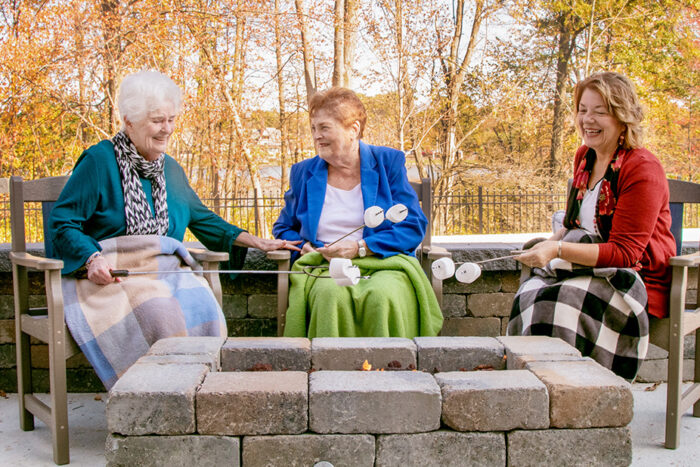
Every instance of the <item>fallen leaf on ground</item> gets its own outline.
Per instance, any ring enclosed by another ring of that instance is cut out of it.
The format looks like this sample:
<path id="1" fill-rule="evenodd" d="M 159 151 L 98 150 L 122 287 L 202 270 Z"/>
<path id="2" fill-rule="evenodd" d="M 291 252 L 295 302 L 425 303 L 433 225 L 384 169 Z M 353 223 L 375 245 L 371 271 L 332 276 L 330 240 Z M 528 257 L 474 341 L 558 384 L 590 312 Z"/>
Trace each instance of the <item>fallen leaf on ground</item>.
<path id="1" fill-rule="evenodd" d="M 651 392 L 651 391 L 655 391 L 661 383 L 660 382 L 656 382 L 652 384 L 652 385 L 645 388 L 644 391 Z"/>

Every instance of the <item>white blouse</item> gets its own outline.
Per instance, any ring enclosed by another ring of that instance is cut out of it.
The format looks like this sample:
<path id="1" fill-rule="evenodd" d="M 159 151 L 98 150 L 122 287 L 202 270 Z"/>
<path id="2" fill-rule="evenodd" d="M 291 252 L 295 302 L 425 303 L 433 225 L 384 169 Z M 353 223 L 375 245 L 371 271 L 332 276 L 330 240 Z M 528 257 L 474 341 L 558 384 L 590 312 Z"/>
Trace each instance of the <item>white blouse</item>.
<path id="1" fill-rule="evenodd" d="M 343 190 L 327 184 L 324 202 L 322 209 L 317 232 L 317 239 L 324 243 L 329 243 L 333 242 L 354 229 L 364 224 L 364 206 L 360 183 L 350 190 Z M 345 238 L 356 241 L 362 239 L 363 229 L 361 229 Z"/>
<path id="2" fill-rule="evenodd" d="M 600 191 L 602 183 L 602 177 L 592 189 L 587 189 L 584 195 L 581 205 L 578 217 L 581 227 L 588 232 L 600 235 L 595 220 L 596 210 Z"/>

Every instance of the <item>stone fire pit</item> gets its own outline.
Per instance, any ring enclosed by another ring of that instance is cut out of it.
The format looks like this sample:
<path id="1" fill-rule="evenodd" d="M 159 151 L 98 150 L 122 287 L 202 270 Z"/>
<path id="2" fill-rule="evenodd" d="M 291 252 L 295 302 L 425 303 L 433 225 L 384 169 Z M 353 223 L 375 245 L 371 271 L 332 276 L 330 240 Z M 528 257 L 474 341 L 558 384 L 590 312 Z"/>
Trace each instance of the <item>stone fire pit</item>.
<path id="1" fill-rule="evenodd" d="M 106 445 L 107 465 L 260 466 L 312 466 L 321 460 L 339 466 L 628 465 L 631 461 L 631 439 L 627 426 L 633 416 L 633 398 L 629 384 L 559 339 L 543 337 L 440 337 L 408 339 L 392 338 L 245 338 L 172 338 L 159 341 L 112 387 L 106 407 L 109 434 Z M 372 365 L 372 371 L 361 371 L 365 361 Z"/>

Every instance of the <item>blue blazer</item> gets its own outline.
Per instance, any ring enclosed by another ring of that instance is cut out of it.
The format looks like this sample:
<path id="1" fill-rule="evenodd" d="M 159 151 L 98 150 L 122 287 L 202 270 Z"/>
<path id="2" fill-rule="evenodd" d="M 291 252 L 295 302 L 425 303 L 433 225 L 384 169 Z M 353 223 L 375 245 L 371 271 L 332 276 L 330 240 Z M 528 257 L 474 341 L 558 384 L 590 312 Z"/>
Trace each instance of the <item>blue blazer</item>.
<path id="1" fill-rule="evenodd" d="M 403 152 L 385 147 L 368 145 L 360 140 L 361 181 L 364 209 L 377 204 L 386 211 L 395 204 L 402 203 L 410 209 L 407 218 L 402 222 L 394 224 L 387 220 L 375 228 L 364 228 L 363 237 L 370 250 L 377 256 L 382 258 L 400 254 L 414 255 L 425 234 L 427 220 L 420 207 L 416 193 L 408 181 Z M 273 234 L 277 239 L 310 241 L 316 248 L 324 245 L 317 240 L 318 225 L 325 197 L 328 174 L 328 164 L 318 156 L 292 165 L 290 176 L 290 188 L 285 194 L 285 205 L 273 227 Z"/>

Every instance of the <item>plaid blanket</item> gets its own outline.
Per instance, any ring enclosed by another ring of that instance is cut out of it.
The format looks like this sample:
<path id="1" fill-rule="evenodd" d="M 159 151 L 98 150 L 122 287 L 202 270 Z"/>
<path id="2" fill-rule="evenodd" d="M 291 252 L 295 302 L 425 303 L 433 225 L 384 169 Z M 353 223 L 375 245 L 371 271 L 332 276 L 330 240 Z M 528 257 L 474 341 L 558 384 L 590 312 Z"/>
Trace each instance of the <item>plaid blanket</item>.
<path id="1" fill-rule="evenodd" d="M 507 335 L 546 335 L 560 338 L 579 349 L 584 356 L 590 356 L 602 365 L 628 380 L 634 379 L 647 352 L 649 341 L 649 320 L 646 312 L 647 294 L 643 281 L 637 272 L 628 268 L 597 268 L 580 266 L 555 258 L 544 269 L 533 268 L 529 277 L 522 281 L 514 300 L 507 329 Z M 568 230 L 563 240 L 570 242 L 599 243 L 600 239 L 579 229 Z"/>
<path id="2" fill-rule="evenodd" d="M 223 313 L 205 279 L 193 273 L 189 274 L 168 274 L 131 276 L 105 286 L 97 285 L 88 280 L 65 277 L 62 283 L 66 323 L 72 335 L 108 390 L 127 369 L 159 339 L 176 336 L 225 336 L 227 331 Z M 136 271 L 195 269 L 200 267 L 180 242 L 169 237 L 150 235 L 116 237 L 101 241 L 102 253 L 115 268 Z"/>

